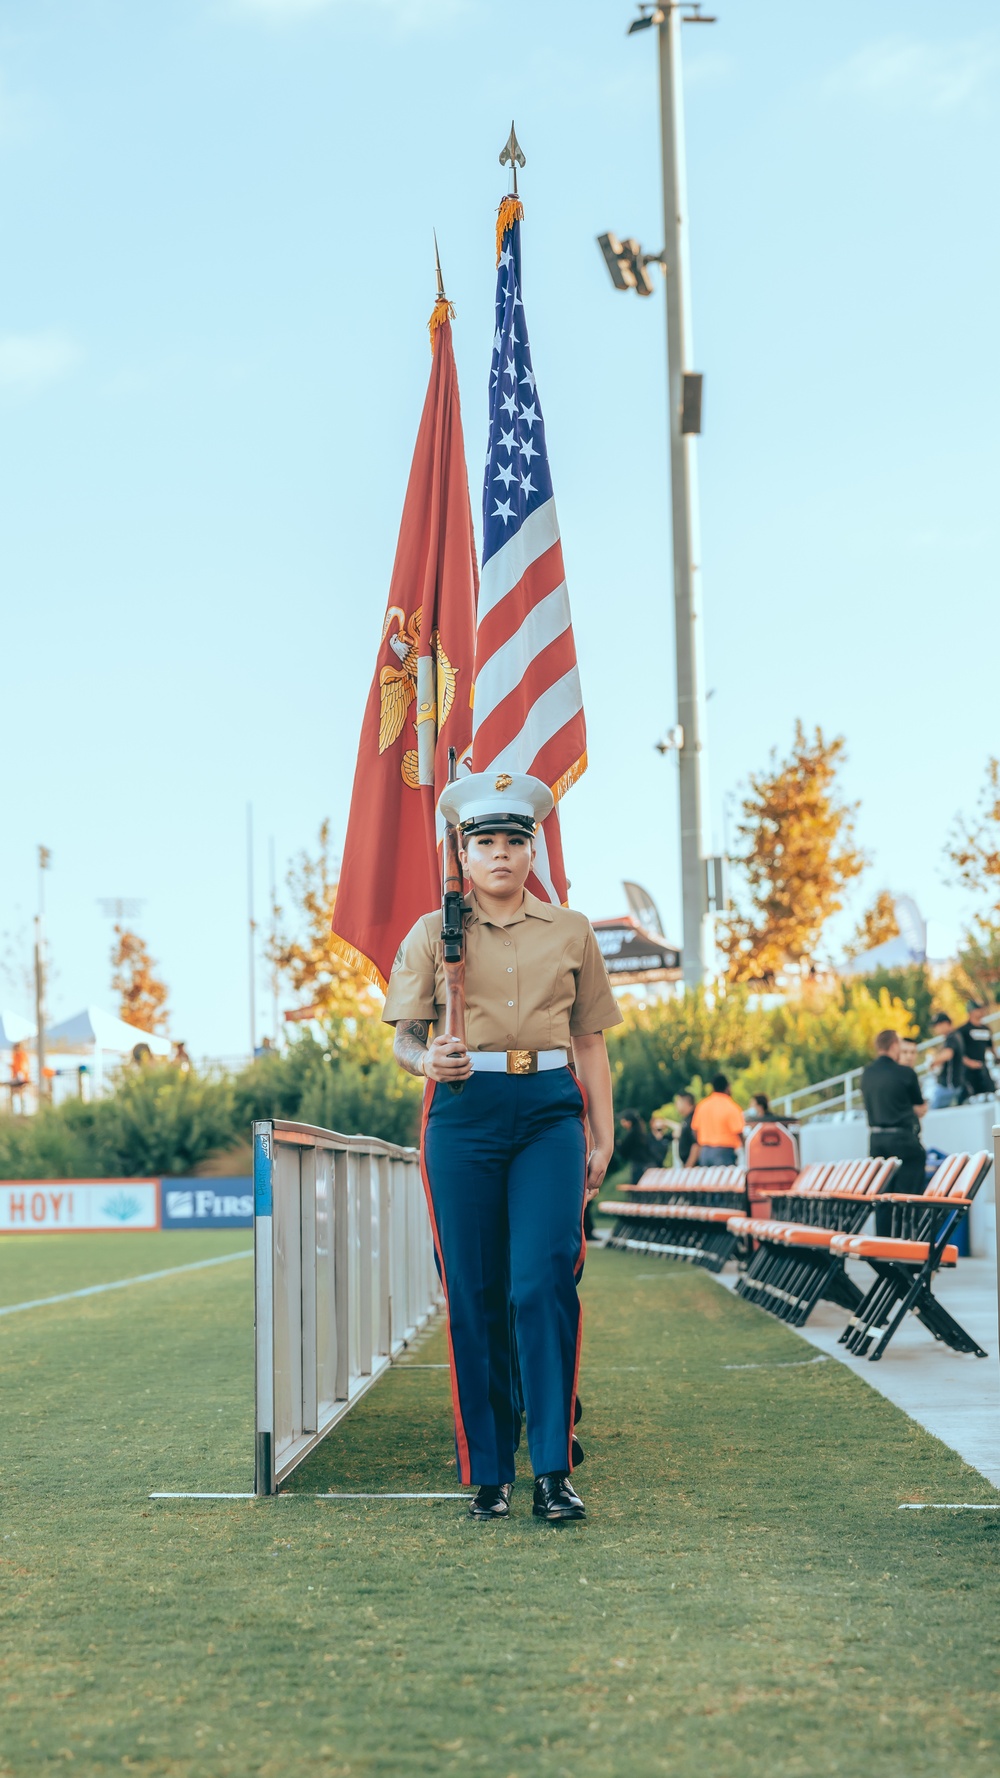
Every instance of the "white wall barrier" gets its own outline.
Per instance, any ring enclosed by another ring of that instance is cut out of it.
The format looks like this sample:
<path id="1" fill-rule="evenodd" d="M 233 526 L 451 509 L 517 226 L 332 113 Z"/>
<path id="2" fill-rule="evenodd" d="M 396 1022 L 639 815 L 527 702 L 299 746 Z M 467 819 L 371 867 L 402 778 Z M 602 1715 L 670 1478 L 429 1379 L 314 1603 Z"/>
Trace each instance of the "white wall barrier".
<path id="1" fill-rule="evenodd" d="M 434 1263 L 432 1240 L 416 1150 L 365 1137 L 346 1136 L 299 1123 L 270 1121 L 254 1123 L 255 1378 L 256 1396 L 255 1494 L 270 1495 L 378 1378 L 443 1301 Z"/>

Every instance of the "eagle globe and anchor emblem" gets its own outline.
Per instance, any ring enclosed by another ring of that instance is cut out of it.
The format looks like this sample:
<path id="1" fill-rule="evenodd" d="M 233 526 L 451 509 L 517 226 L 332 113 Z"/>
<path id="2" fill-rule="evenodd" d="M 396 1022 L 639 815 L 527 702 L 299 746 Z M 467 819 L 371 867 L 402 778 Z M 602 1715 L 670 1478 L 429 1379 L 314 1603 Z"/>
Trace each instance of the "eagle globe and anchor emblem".
<path id="1" fill-rule="evenodd" d="M 425 731 L 429 745 L 424 780 L 433 784 L 433 746 L 454 704 L 458 674 L 441 645 L 438 630 L 431 632 L 431 655 L 420 656 L 422 606 L 417 608 L 408 619 L 402 607 L 390 607 L 386 613 L 382 636 L 400 662 L 400 667 L 383 666 L 379 674 L 380 700 L 379 755 L 395 744 L 402 734 L 410 706 L 416 700 L 418 706 L 414 725 L 418 746 L 405 748 L 399 765 L 405 785 L 418 790 L 423 779 L 420 770 L 424 724 L 433 725 Z M 389 635 L 395 621 L 397 633 Z"/>

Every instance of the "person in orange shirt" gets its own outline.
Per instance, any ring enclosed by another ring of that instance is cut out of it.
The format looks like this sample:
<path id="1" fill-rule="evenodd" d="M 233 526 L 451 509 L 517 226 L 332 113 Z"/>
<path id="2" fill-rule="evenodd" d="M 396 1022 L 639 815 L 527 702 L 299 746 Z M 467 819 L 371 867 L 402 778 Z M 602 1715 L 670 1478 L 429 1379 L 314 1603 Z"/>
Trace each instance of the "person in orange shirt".
<path id="1" fill-rule="evenodd" d="M 698 1148 L 690 1156 L 688 1165 L 703 1166 L 735 1165 L 744 1127 L 744 1113 L 730 1095 L 728 1078 L 721 1073 L 712 1078 L 712 1092 L 701 1100 L 695 1109 L 691 1121 Z"/>
<path id="2" fill-rule="evenodd" d="M 10 1106 L 13 1113 L 15 1098 L 17 1099 L 18 1109 L 23 1111 L 23 1096 L 29 1082 L 29 1062 L 28 1053 L 23 1042 L 19 1041 L 14 1046 L 11 1058 L 11 1076 L 8 1084 L 10 1092 Z"/>

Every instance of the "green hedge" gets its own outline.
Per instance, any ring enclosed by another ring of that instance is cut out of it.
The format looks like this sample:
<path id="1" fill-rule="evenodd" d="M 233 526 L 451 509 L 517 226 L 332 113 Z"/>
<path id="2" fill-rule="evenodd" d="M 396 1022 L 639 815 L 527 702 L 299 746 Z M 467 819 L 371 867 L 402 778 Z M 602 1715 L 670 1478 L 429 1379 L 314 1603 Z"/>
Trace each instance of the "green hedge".
<path id="1" fill-rule="evenodd" d="M 264 1058 L 236 1075 L 185 1073 L 168 1066 L 123 1071 L 113 1094 L 89 1104 L 74 1100 L 31 1117 L 0 1116 L 0 1179 L 186 1175 L 215 1155 L 248 1140 L 254 1118 L 297 1119 L 348 1133 L 375 1134 L 404 1144 L 417 1140 L 421 1085 L 399 1069 L 392 1057 L 389 1028 L 368 1023 L 354 1032 L 345 1025 L 332 1030 L 325 1045 L 304 1034 L 284 1053 Z"/>
<path id="2" fill-rule="evenodd" d="M 283 1053 L 264 1057 L 236 1075 L 185 1073 L 159 1066 L 123 1071 L 114 1093 L 91 1104 L 74 1101 L 31 1117 L 0 1116 L 0 1178 L 43 1178 L 183 1175 L 248 1139 L 254 1118 L 296 1119 L 349 1134 L 370 1134 L 403 1144 L 417 1141 L 421 1085 L 394 1064 L 391 1029 L 372 1019 L 335 1021 L 322 1043 L 305 1033 Z M 684 1088 L 698 1089 L 721 1067 L 729 1075 L 736 1096 L 744 1105 L 754 1090 L 775 1096 L 864 1063 L 871 1055 L 875 1032 L 884 1026 L 924 1028 L 931 997 L 922 970 L 765 1004 L 743 989 L 715 997 L 700 990 L 649 1005 L 626 1004 L 624 1025 L 609 1035 L 617 1107 L 636 1106 L 645 1117 Z"/>

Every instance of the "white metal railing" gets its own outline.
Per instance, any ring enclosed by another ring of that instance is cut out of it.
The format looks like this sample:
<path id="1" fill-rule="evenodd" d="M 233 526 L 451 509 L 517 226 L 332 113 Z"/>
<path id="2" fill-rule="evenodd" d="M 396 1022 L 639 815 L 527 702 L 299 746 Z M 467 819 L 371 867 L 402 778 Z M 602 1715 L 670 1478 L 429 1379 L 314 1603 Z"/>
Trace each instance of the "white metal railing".
<path id="1" fill-rule="evenodd" d="M 838 1111 L 847 1116 L 863 1113 L 859 1083 L 863 1068 L 859 1067 L 814 1083 L 775 1098 L 772 1102 L 774 1108 L 781 1116 L 794 1116 L 800 1122 L 816 1116 L 827 1116 Z M 932 1037 L 917 1046 L 918 1054 L 924 1056 L 942 1046 L 942 1038 Z M 916 1069 L 923 1085 L 932 1077 L 933 1071 L 928 1063 Z M 1000 1019 L 1000 1012 L 988 1016 L 985 1022 L 995 1029 Z M 813 1103 L 799 1103 L 815 1095 L 822 1095 Z"/>
<path id="2" fill-rule="evenodd" d="M 255 1494 L 270 1495 L 389 1366 L 443 1300 L 435 1268 L 431 1231 L 421 1184 L 418 1151 L 369 1137 L 343 1135 L 295 1122 L 254 1122 L 255 1422 Z"/>

